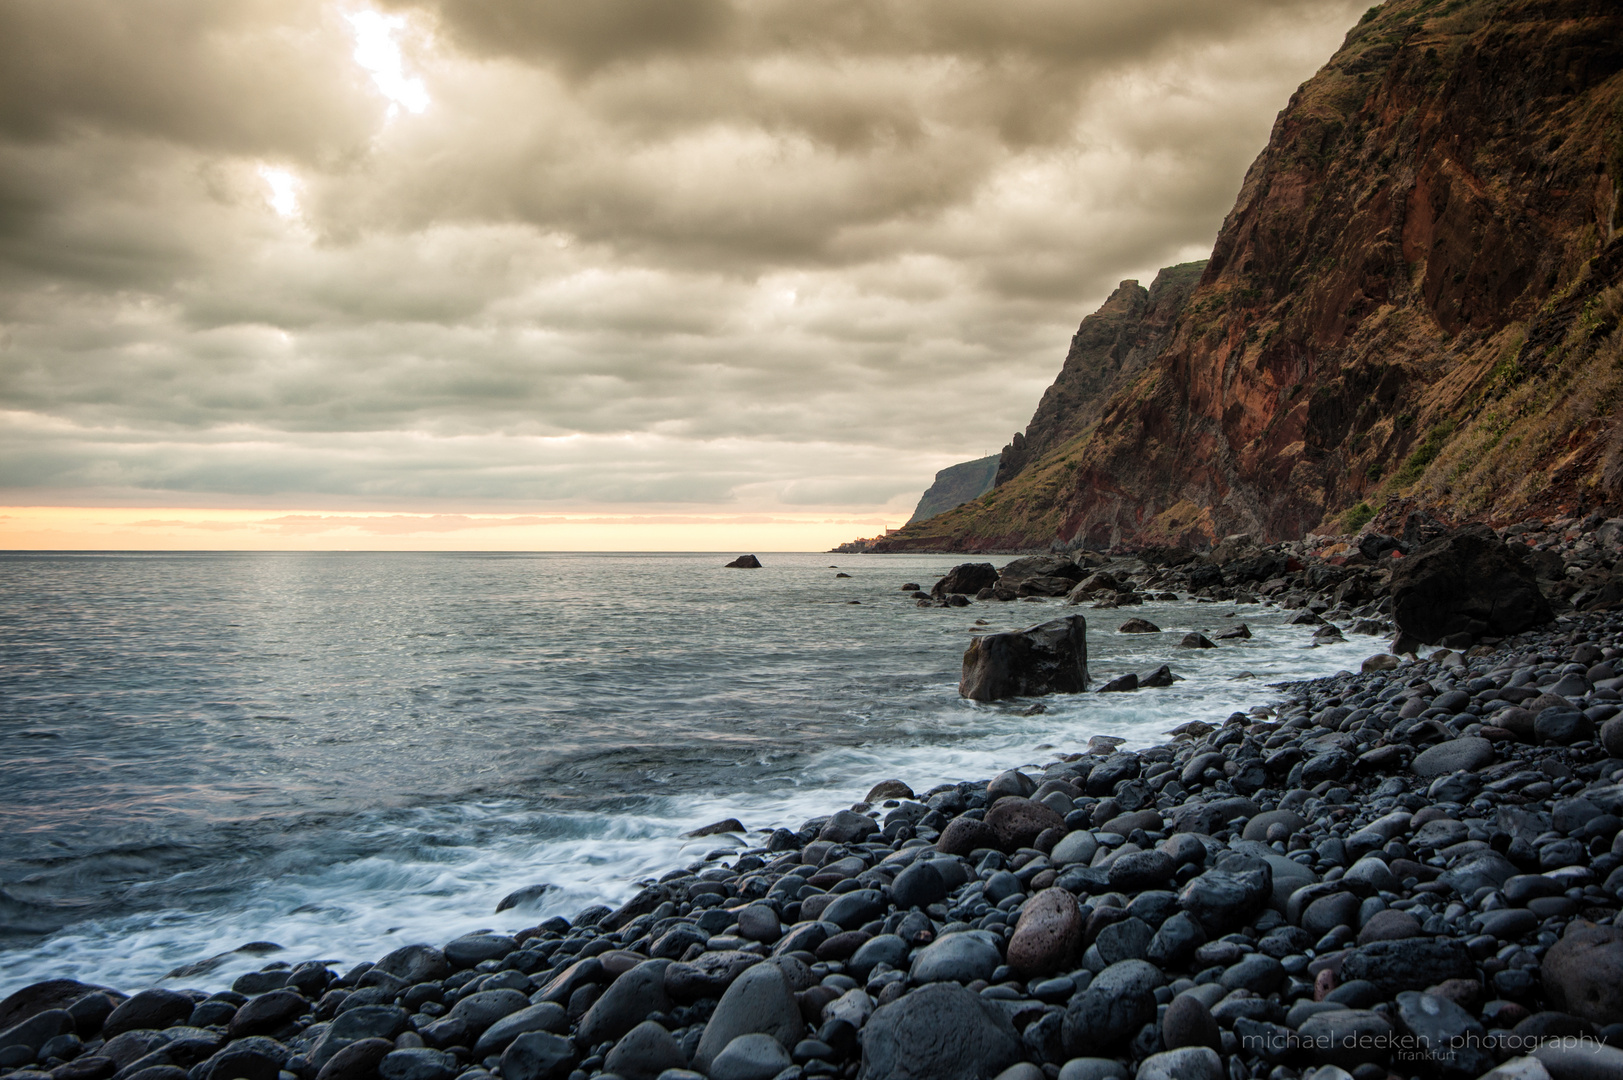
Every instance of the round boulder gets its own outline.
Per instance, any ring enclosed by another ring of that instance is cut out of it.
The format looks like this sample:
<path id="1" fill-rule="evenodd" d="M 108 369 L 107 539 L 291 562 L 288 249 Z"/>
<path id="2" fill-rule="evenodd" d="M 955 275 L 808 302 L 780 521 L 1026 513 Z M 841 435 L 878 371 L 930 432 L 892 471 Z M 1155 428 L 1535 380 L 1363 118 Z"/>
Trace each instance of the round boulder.
<path id="1" fill-rule="evenodd" d="M 1417 776 L 1429 778 L 1445 775 L 1458 771 L 1474 771 L 1492 763 L 1495 757 L 1491 741 L 1475 736 L 1466 736 L 1445 741 L 1431 747 L 1417 755 L 1410 766 Z"/>
<path id="2" fill-rule="evenodd" d="M 486 960 L 500 960 L 517 948 L 516 939 L 506 935 L 477 933 L 462 936 L 447 944 L 444 950 L 445 959 L 455 968 L 470 968 Z"/>
<path id="3" fill-rule="evenodd" d="M 738 1036 L 750 1034 L 767 1034 L 785 1046 L 793 1046 L 803 1035 L 805 1027 L 793 990 L 783 971 L 776 963 L 764 962 L 747 969 L 734 980 L 722 997 L 705 1029 L 694 1056 L 693 1068 L 706 1073 L 717 1056 Z"/>
<path id="4" fill-rule="evenodd" d="M 1021 797 L 1003 798 L 986 813 L 984 824 L 994 831 L 999 845 L 1006 852 L 1013 852 L 1019 848 L 1031 846 L 1042 832 L 1050 828 L 1065 830 L 1064 818 L 1047 806 Z"/>
<path id="5" fill-rule="evenodd" d="M 1608 720 L 1602 725 L 1600 733 L 1600 741 L 1608 756 L 1614 758 L 1623 758 L 1623 715 Z"/>
<path id="6" fill-rule="evenodd" d="M 910 978 L 916 983 L 951 982 L 966 983 L 981 979 L 989 979 L 1003 960 L 998 950 L 981 932 L 965 931 L 944 936 L 922 949 L 915 955 L 910 971 Z"/>
<path id="7" fill-rule="evenodd" d="M 1001 846 L 997 832 L 983 821 L 964 816 L 952 819 L 942 832 L 936 843 L 937 850 L 948 855 L 968 856 L 977 849 L 995 849 Z"/>
<path id="8" fill-rule="evenodd" d="M 1623 1022 L 1623 931 L 1616 927 L 1574 921 L 1560 941 L 1549 949 L 1539 968 L 1546 996 L 1552 1007 L 1582 1018 L 1598 1026 Z"/>
<path id="9" fill-rule="evenodd" d="M 682 1069 L 687 1066 L 687 1060 L 675 1038 L 662 1026 L 652 1021 L 646 1021 L 639 1024 L 618 1041 L 607 1056 L 604 1066 L 607 1071 L 630 1080 L 654 1080 L 667 1069 Z"/>
<path id="10" fill-rule="evenodd" d="M 1024 905 L 1007 947 L 1007 960 L 1010 966 L 1024 977 L 1056 971 L 1068 964 L 1083 941 L 1084 921 L 1075 898 L 1069 891 L 1059 888 L 1049 888 L 1039 892 Z"/>
<path id="11" fill-rule="evenodd" d="M 757 1033 L 742 1035 L 733 1039 L 715 1059 L 709 1070 L 710 1080 L 771 1080 L 794 1063 L 785 1048 L 769 1035 Z"/>
<path id="12" fill-rule="evenodd" d="M 1004 1012 L 979 995 L 951 983 L 935 983 L 913 991 L 876 1010 L 861 1034 L 862 1062 L 859 1080 L 985 1080 L 1024 1058 L 1021 1039 Z"/>
<path id="13" fill-rule="evenodd" d="M 440 950 L 425 944 L 414 944 L 395 949 L 376 963 L 374 968 L 401 980 L 409 985 L 442 980 L 451 973 L 450 963 Z"/>
<path id="14" fill-rule="evenodd" d="M 665 972 L 671 961 L 664 959 L 653 959 L 640 964 L 618 977 L 580 1019 L 579 1037 L 587 1046 L 619 1039 L 656 1011 L 665 1012 L 672 1006 L 664 987 Z M 464 999 L 459 1008 L 470 999 Z"/>
<path id="15" fill-rule="evenodd" d="M 1170 855 L 1157 849 L 1147 851 L 1130 852 L 1115 859 L 1109 869 L 1109 881 L 1113 889 L 1127 893 L 1134 893 L 1147 889 L 1154 889 L 1169 883 L 1177 869 Z"/>
<path id="16" fill-rule="evenodd" d="M 1130 1038 L 1142 1026 L 1155 1018 L 1157 1010 L 1155 991 L 1164 981 L 1163 975 L 1154 965 L 1142 960 L 1127 960 L 1107 967 L 1094 978 L 1085 991 L 1072 999 L 1067 1007 L 1062 1029 L 1064 1044 L 1068 1053 L 1079 1056 L 1110 1048 Z"/>
<path id="17" fill-rule="evenodd" d="M 1217 1053 L 1207 1046 L 1175 1049 L 1152 1055 L 1145 1059 L 1138 1068 L 1135 1080 L 1224 1080 L 1228 1075 Z"/>
<path id="18" fill-rule="evenodd" d="M 1535 718 L 1534 727 L 1536 740 L 1543 745 L 1567 745 L 1592 738 L 1594 734 L 1594 723 L 1582 713 L 1568 706 L 1547 708 L 1539 712 Z"/>
<path id="19" fill-rule="evenodd" d="M 1173 1050 L 1188 1047 L 1208 1047 L 1214 1050 L 1221 1050 L 1221 1031 L 1209 1008 L 1200 998 L 1185 992 L 1172 1000 L 1161 1022 L 1162 1039 L 1165 1046 Z"/>

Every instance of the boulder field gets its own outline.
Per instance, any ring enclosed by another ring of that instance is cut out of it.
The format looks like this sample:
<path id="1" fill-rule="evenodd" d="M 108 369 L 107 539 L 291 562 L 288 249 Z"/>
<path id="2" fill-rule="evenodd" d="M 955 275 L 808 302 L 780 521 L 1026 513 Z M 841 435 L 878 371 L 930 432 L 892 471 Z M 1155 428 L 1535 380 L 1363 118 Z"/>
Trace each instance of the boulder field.
<path id="1" fill-rule="evenodd" d="M 23 988 L 0 1003 L 0 1074 L 8 1080 L 768 1080 L 1038 1080 L 1442 1077 L 1575 1078 L 1623 1076 L 1623 719 L 1612 665 L 1623 662 L 1623 615 L 1593 612 L 1506 638 L 1496 646 L 1291 686 L 1285 704 L 1179 725 L 1166 743 L 1131 751 L 1104 737 L 988 779 L 915 792 L 901 779 L 884 780 L 865 801 L 800 824 L 748 833 L 751 841 L 647 881 L 620 907 L 595 906 L 513 933 L 477 932 L 440 945 L 413 944 L 339 972 L 321 962 L 271 963 L 213 994 L 174 986 L 112 989 L 57 979 Z"/>

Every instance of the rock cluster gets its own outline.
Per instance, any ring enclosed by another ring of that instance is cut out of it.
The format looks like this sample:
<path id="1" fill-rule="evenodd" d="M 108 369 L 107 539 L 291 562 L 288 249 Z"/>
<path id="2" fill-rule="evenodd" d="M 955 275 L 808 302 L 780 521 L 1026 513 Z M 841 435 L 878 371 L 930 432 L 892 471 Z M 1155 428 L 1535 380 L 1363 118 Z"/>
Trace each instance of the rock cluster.
<path id="1" fill-rule="evenodd" d="M 1400 536 L 1368 531 L 1354 538 L 1316 537 L 1264 546 L 1245 535 L 1228 537 L 1205 554 L 1167 546 L 1107 555 L 1088 551 L 1018 558 L 999 569 L 990 563 L 967 563 L 954 568 L 926 593 L 914 585 L 904 588 L 923 607 L 967 606 L 975 601 L 1063 599 L 1065 605 L 1087 604 L 1095 609 L 1133 607 L 1164 600 L 1272 605 L 1301 612 L 1295 620 L 1314 625 L 1316 641 L 1345 641 L 1345 634 L 1394 635 L 1392 652 L 1405 655 L 1426 644 L 1459 649 L 1496 645 L 1509 635 L 1547 624 L 1558 613 L 1599 610 L 1623 600 L 1623 518 L 1591 517 L 1525 522 L 1495 531 L 1479 524 L 1452 530 L 1422 512 L 1408 513 Z M 1211 638 L 1198 633 L 1184 636 L 1180 648 L 1210 648 L 1227 639 L 1250 637 L 1242 623 Z M 1124 633 L 1157 633 L 1160 629 L 1148 619 L 1130 616 L 1117 628 Z M 1108 690 L 1132 689 L 1145 684 L 1140 676 L 1106 682 Z"/>
<path id="2" fill-rule="evenodd" d="M 152 988 L 130 995 L 60 979 L 26 988 L 0 1004 L 0 1074 L 11 1080 L 688 1080 L 1177 1078 L 1580 1077 L 1623 1075 L 1623 715 L 1623 615 L 1598 612 L 1506 640 L 1500 647 L 1293 686 L 1287 705 L 1182 725 L 1167 744 L 1125 752 L 1105 738 L 1037 767 L 920 793 L 888 780 L 865 801 L 648 881 L 620 908 L 595 907 L 512 934 L 474 933 L 440 946 L 410 945 L 340 974 L 320 963 L 270 964 L 218 993 Z"/>

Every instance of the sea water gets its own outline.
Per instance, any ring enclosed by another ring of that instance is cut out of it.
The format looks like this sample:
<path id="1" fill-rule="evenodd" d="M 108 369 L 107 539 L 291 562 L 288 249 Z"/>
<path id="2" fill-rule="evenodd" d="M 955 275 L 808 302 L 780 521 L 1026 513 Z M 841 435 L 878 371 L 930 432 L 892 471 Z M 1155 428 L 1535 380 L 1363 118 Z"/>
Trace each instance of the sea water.
<path id="1" fill-rule="evenodd" d="M 877 780 L 899 778 L 917 790 L 1051 759 L 1105 733 L 1144 746 L 1189 719 L 1219 723 L 1233 711 L 1279 699 L 1271 684 L 1350 670 L 1382 644 L 1359 636 L 1321 648 L 1279 608 L 1179 601 L 1100 611 L 1050 600 L 922 609 L 900 586 L 932 583 L 963 557 L 763 554 L 761 570 L 724 569 L 730 554 L 0 553 L 0 996 L 37 979 L 69 977 L 129 990 L 156 984 L 215 989 L 268 960 L 360 962 L 412 941 L 439 943 L 477 928 L 512 930 L 631 895 L 637 883 L 745 838 L 683 839 L 695 827 L 733 816 L 754 830 L 791 826 L 858 801 Z M 1137 693 L 1068 695 L 1006 703 L 972 704 L 956 694 L 961 657 L 972 635 L 1083 613 L 1095 681 L 1169 662 L 1183 682 Z M 1178 647 L 1184 632 L 1215 634 L 1243 620 L 1255 636 L 1206 651 Z M 507 893 L 537 883 L 551 886 L 538 903 L 495 913 Z M 1128 617 L 1150 618 L 1161 634 L 1119 634 Z M 212 967 L 165 979 L 172 970 L 223 955 Z M 272 942 L 279 952 L 233 953 L 247 942 Z"/>

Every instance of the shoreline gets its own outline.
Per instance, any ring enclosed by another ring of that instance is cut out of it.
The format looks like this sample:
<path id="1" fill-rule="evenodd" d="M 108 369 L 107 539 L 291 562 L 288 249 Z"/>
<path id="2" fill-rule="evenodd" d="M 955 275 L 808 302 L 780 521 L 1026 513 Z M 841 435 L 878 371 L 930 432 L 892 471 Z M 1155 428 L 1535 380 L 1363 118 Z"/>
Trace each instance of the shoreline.
<path id="1" fill-rule="evenodd" d="M 32 1055 L 0 1045 L 0 1073 L 29 1080 L 371 1080 L 545 1080 L 575 1077 L 1005 1076 L 1300 1076 L 1323 1064 L 1427 1073 L 1445 1068 L 1434 1052 L 1407 1066 L 1405 1040 L 1442 1018 L 1479 1053 L 1449 1065 L 1450 1075 L 1477 1075 L 1546 1036 L 1590 1040 L 1558 1051 L 1622 1061 L 1617 992 L 1594 1006 L 1585 973 L 1623 969 L 1623 935 L 1615 930 L 1621 761 L 1596 742 L 1595 722 L 1618 701 L 1604 649 L 1623 667 L 1623 619 L 1604 613 L 1572 616 L 1479 653 L 1279 686 L 1289 698 L 1274 716 L 1185 724 L 1176 739 L 1137 751 L 1060 753 L 1040 775 L 1008 774 L 918 794 L 891 780 L 871 792 L 872 805 L 774 831 L 764 847 L 722 850 L 645 886 L 621 909 L 594 908 L 512 935 L 470 935 L 439 948 L 414 945 L 341 973 L 317 964 L 272 964 L 216 995 L 150 989 L 119 1005 L 89 986 L 36 984 L 0 1003 L 7 1039 Z M 1498 695 L 1536 668 L 1595 715 L 1549 705 L 1537 715 Z"/>

